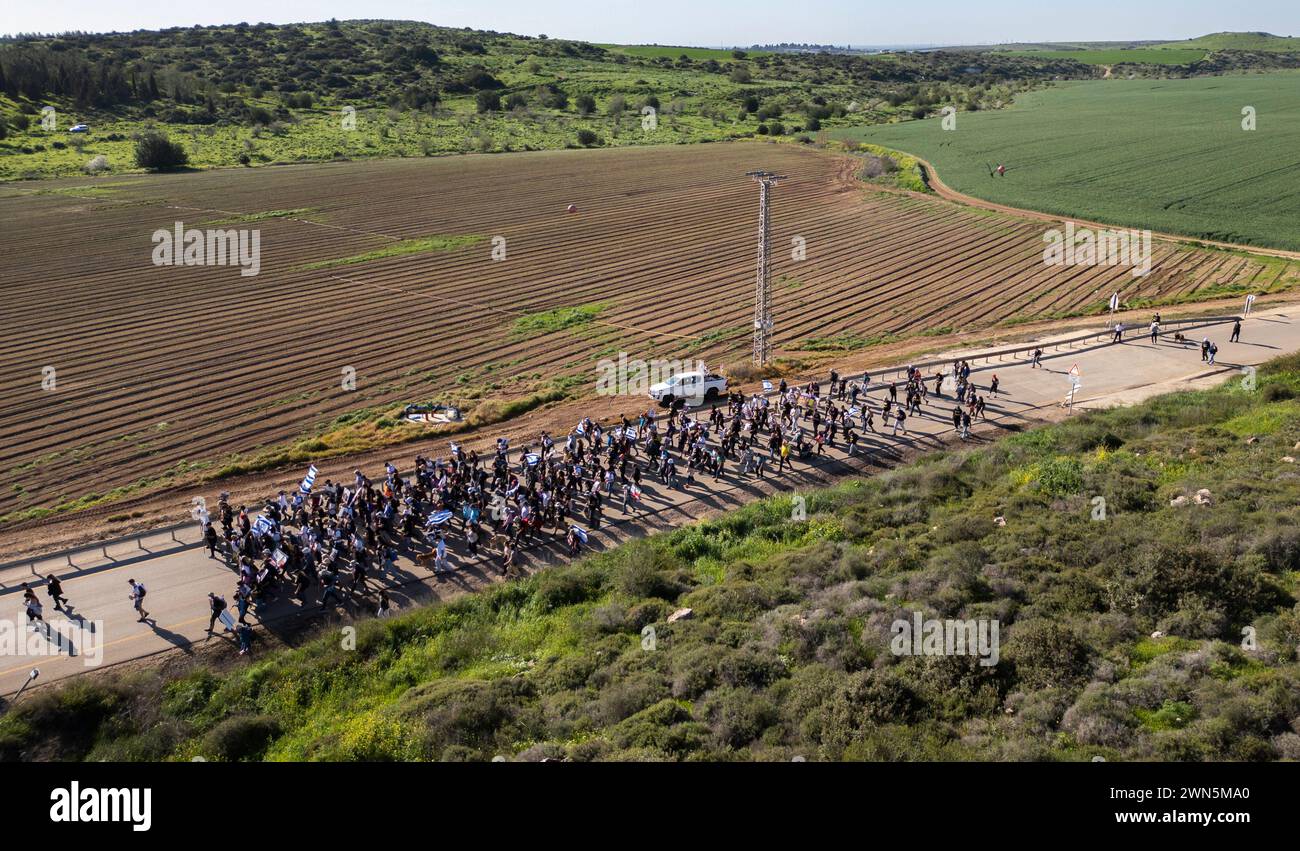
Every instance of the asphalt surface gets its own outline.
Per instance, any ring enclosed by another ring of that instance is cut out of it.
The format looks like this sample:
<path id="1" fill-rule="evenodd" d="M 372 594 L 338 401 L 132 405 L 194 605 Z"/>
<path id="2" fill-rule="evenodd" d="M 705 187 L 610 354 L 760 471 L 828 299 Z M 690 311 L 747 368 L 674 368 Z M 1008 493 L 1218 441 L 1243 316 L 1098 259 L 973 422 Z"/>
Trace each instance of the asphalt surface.
<path id="1" fill-rule="evenodd" d="M 225 643 L 231 655 L 237 651 L 230 635 L 209 634 L 208 591 L 216 591 L 233 603 L 236 572 L 220 559 L 211 559 L 199 545 L 198 526 L 101 549 L 93 547 L 70 556 L 0 569 L 0 695 L 11 696 L 37 667 L 39 685 L 107 666 L 164 652 L 188 652 L 211 641 Z M 1165 338 L 1153 346 L 1141 327 L 1126 334 L 1126 342 L 1046 350 L 1042 368 L 1032 368 L 1026 358 L 973 364 L 973 378 L 988 402 L 988 423 L 980 426 L 985 436 L 1013 423 L 1027 424 L 1059 410 L 1070 387 L 1068 371 L 1077 365 L 1082 383 L 1075 400 L 1075 409 L 1129 403 L 1158 393 L 1215 383 L 1242 374 L 1243 368 L 1300 349 L 1300 308 L 1267 308 L 1245 320 L 1242 343 L 1227 343 L 1230 325 L 1187 332 L 1194 341 L 1207 335 L 1219 345 L 1218 365 L 1203 364 L 1196 346 L 1182 347 Z M 746 502 L 771 490 L 810 487 L 830 476 L 876 469 L 910 451 L 939 447 L 952 436 L 951 396 L 926 406 L 926 415 L 907 418 L 908 435 L 891 436 L 878 414 L 884 391 L 874 384 L 868 394 L 877 412 L 877 434 L 863 434 L 858 457 L 847 459 L 842 441 L 811 469 L 802 463 L 779 477 L 769 469 L 766 482 L 738 475 L 736 461 L 729 462 L 725 477 L 716 483 L 706 473 L 689 492 L 667 491 L 652 474 L 645 476 L 645 516 L 624 519 L 617 500 L 606 501 L 606 525 L 591 534 L 591 545 L 604 548 L 655 528 L 676 525 Z M 449 537 L 454 572 L 438 577 L 405 555 L 392 575 L 370 578 L 374 589 L 382 578 L 396 609 L 466 593 L 501 579 L 496 560 L 468 560 L 455 535 Z M 303 628 L 333 615 L 370 616 L 377 593 L 328 614 L 290 599 L 250 611 L 249 618 L 264 633 Z M 45 625 L 38 633 L 26 625 L 20 583 L 31 581 L 44 604 Z M 55 610 L 44 589 L 42 576 L 57 573 L 72 607 L 70 616 Z M 129 598 L 128 578 L 145 582 L 148 621 L 139 623 Z M 529 551 L 530 570 L 563 558 L 559 544 Z M 1000 376 L 1001 397 L 991 398 L 986 387 L 992 374 Z"/>

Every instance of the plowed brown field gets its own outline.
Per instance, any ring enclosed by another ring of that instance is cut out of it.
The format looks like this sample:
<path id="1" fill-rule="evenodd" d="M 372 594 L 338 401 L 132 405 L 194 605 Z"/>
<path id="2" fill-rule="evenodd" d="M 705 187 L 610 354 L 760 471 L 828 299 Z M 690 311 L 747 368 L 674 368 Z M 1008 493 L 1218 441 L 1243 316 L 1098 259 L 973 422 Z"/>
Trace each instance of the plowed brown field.
<path id="1" fill-rule="evenodd" d="M 491 379 L 506 399 L 558 375 L 595 381 L 597 360 L 626 350 L 630 357 L 702 358 L 712 366 L 748 357 L 757 191 L 745 171 L 764 167 L 789 176 L 772 194 L 777 352 L 796 350 L 807 338 L 969 326 L 1078 309 L 1120 289 L 1128 295 L 1167 296 L 1254 278 L 1264 267 L 1249 258 L 1155 243 L 1153 272 L 1140 280 L 1121 267 L 1047 268 L 1041 260 L 1043 224 L 930 199 L 870 190 L 855 183 L 851 161 L 789 145 L 734 144 L 345 163 L 4 187 L 0 193 L 0 515 L 12 524 L 33 512 L 123 488 L 143 494 L 228 459 L 294 440 L 348 410 L 426 398 Z M 310 207 L 307 216 L 220 226 L 261 229 L 261 273 L 242 278 L 235 267 L 155 267 L 151 234 L 180 220 L 194 228 L 223 216 Z M 475 245 L 312 271 L 305 264 L 382 249 L 394 241 L 435 235 L 482 237 Z M 526 337 L 513 330 L 517 317 L 553 308 L 603 303 L 596 322 Z M 506 260 L 492 259 L 493 236 L 506 239 Z M 356 390 L 341 387 L 342 368 L 356 369 Z M 790 256 L 794 237 L 806 240 L 806 260 Z M 55 388 L 41 386 L 45 367 L 55 369 Z"/>

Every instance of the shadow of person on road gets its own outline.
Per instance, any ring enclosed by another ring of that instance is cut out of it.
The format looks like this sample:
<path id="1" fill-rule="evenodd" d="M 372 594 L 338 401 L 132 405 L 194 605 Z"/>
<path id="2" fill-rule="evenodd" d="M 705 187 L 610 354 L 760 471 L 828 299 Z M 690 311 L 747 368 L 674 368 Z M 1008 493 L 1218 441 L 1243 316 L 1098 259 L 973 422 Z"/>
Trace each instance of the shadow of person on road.
<path id="1" fill-rule="evenodd" d="M 154 634 L 168 642 L 188 655 L 192 655 L 193 651 L 191 647 L 192 641 L 183 635 L 160 626 L 154 618 L 148 618 L 143 622 L 152 629 Z"/>

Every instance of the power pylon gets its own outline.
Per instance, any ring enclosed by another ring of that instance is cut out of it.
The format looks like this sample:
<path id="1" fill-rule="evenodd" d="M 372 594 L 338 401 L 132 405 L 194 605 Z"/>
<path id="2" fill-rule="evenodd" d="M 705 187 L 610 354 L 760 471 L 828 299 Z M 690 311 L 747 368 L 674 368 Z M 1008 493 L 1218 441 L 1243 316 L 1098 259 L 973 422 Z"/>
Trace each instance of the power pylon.
<path id="1" fill-rule="evenodd" d="M 747 172 L 760 186 L 759 207 L 759 230 L 754 320 L 753 356 L 755 365 L 761 368 L 767 366 L 770 361 L 772 352 L 772 333 L 774 325 L 771 308 L 771 277 L 769 196 L 770 188 L 785 177 L 766 171 Z"/>

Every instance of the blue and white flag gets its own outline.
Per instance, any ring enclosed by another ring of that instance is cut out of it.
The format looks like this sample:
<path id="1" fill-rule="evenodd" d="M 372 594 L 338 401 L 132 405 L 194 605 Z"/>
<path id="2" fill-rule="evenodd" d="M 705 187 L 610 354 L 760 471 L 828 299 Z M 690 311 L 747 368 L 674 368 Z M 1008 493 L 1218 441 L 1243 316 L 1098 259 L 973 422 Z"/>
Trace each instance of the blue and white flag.
<path id="1" fill-rule="evenodd" d="M 441 525 L 447 523 L 452 516 L 452 512 L 448 510 L 440 510 L 430 514 L 428 518 L 427 525 Z"/>
<path id="2" fill-rule="evenodd" d="M 1109 302 L 1109 308 L 1112 312 L 1119 308 L 1120 300 L 1119 293 L 1115 292 L 1112 296 Z"/>
<path id="3" fill-rule="evenodd" d="M 762 380 L 762 387 L 765 392 L 769 392 L 773 391 L 774 387 L 772 383 L 767 380 Z"/>
<path id="4" fill-rule="evenodd" d="M 535 453 L 528 453 L 524 455 L 524 460 L 528 466 L 535 466 L 539 463 L 541 459 L 539 455 Z"/>
<path id="5" fill-rule="evenodd" d="M 270 518 L 259 514 L 252 525 L 251 530 L 253 534 L 258 535 L 264 534 L 270 532 L 274 526 L 273 522 Z"/>
<path id="6" fill-rule="evenodd" d="M 570 528 L 577 538 L 584 543 L 587 543 L 588 539 L 588 533 L 580 527 L 574 526 Z"/>
<path id="7" fill-rule="evenodd" d="M 845 417 L 848 418 L 856 417 L 860 412 L 860 408 L 856 406 L 849 408 L 845 413 Z"/>
<path id="8" fill-rule="evenodd" d="M 310 465 L 307 474 L 300 485 L 300 492 L 304 494 L 310 494 L 316 478 L 318 471 L 314 465 Z"/>

